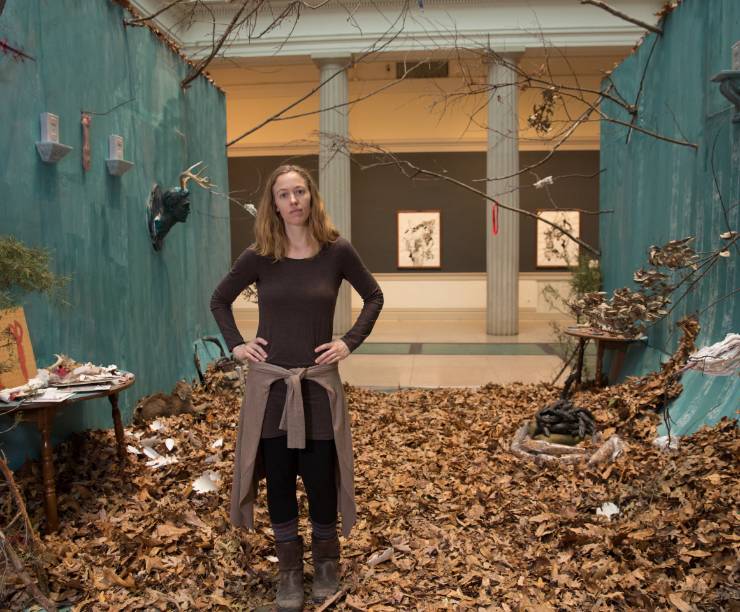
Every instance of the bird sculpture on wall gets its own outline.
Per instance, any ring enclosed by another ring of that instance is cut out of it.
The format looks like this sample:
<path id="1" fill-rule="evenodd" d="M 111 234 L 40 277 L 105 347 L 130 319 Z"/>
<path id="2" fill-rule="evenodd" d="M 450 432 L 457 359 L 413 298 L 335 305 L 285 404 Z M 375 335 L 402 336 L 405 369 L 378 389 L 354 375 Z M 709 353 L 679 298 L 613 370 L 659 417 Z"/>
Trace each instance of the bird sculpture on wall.
<path id="1" fill-rule="evenodd" d="M 180 186 L 169 189 L 163 192 L 159 185 L 155 183 L 150 193 L 147 205 L 147 225 L 154 250 L 158 252 L 162 249 L 164 238 L 176 223 L 186 221 L 190 211 L 189 191 L 187 187 L 188 180 L 193 180 L 201 187 L 208 189 L 215 186 L 208 177 L 202 175 L 206 168 L 193 172 L 203 161 L 193 165 L 181 173 L 179 177 Z"/>

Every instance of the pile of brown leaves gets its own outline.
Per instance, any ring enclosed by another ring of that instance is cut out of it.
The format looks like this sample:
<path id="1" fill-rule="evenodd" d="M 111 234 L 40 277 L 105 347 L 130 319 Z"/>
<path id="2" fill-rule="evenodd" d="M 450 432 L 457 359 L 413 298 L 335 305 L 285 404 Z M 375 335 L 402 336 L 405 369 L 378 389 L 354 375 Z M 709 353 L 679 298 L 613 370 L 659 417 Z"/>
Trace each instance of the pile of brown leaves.
<path id="1" fill-rule="evenodd" d="M 652 445 L 655 422 L 633 409 L 641 400 L 633 384 L 574 394 L 573 403 L 592 411 L 604 436 L 618 433 L 629 446 L 617 462 L 593 472 L 579 465 L 538 466 L 512 456 L 508 445 L 520 424 L 557 396 L 557 389 L 543 385 L 512 385 L 465 389 L 405 390 L 388 394 L 347 387 L 355 441 L 358 525 L 343 545 L 344 594 L 332 605 L 344 610 L 516 610 L 729 609 L 738 604 L 738 454 L 740 447 L 735 423 L 726 421 L 683 440 L 678 451 L 663 452 Z M 166 429 L 153 433 L 149 427 L 127 430 L 127 442 L 139 446 L 135 433 L 175 440 L 170 452 L 162 442 L 155 447 L 162 455 L 176 455 L 178 462 L 155 469 L 145 465 L 146 458 L 132 455 L 124 469 L 116 467 L 113 432 L 90 432 L 56 450 L 62 531 L 44 538 L 46 550 L 42 563 L 53 598 L 86 610 L 155 609 L 251 609 L 271 602 L 276 567 L 263 491 L 257 514 L 257 533 L 241 534 L 229 526 L 227 511 L 238 410 L 237 392 L 229 389 L 219 393 L 212 383 L 210 391 L 196 390 L 195 404 L 208 403 L 204 412 L 159 419 Z M 43 508 L 38 464 L 16 475 L 35 523 L 42 522 Z M 6 579 L 5 606 L 15 609 L 28 604 L 28 597 L 11 573 Z M 196 493 L 191 483 L 208 468 L 223 476 L 217 493 Z M 616 504 L 620 512 L 610 519 L 595 513 L 606 501 Z M 301 495 L 302 521 L 306 515 L 306 498 Z M 223 447 L 212 447 L 222 437 Z"/>

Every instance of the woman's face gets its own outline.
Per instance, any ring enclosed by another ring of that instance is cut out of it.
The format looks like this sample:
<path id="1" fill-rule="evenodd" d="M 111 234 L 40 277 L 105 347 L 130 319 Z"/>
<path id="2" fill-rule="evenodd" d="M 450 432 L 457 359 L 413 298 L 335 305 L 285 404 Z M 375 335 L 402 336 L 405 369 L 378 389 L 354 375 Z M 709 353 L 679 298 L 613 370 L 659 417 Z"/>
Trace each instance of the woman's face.
<path id="1" fill-rule="evenodd" d="M 279 215 L 286 225 L 306 225 L 310 214 L 311 200 L 310 192 L 304 178 L 295 171 L 289 171 L 278 176 L 273 186 L 273 198 Z"/>

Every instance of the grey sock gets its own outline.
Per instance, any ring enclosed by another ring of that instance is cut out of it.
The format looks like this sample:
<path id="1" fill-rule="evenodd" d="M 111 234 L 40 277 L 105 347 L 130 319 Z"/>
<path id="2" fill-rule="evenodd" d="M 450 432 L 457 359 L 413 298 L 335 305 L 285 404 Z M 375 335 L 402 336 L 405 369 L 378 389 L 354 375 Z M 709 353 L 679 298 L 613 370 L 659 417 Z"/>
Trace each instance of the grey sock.
<path id="1" fill-rule="evenodd" d="M 325 540 L 330 540 L 336 538 L 337 521 L 327 524 L 321 524 L 312 520 L 312 536 L 314 539 Z"/>
<path id="2" fill-rule="evenodd" d="M 283 523 L 272 523 L 272 527 L 274 532 L 275 542 L 283 542 L 292 541 L 298 539 L 298 517 Z"/>

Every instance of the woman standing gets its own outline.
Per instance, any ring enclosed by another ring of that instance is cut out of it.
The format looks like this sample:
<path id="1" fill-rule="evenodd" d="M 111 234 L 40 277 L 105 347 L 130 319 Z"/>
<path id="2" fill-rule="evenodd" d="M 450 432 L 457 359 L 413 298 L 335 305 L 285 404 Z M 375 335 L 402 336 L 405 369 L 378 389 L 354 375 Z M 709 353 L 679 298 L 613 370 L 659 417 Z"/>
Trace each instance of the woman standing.
<path id="1" fill-rule="evenodd" d="M 255 225 L 256 242 L 243 252 L 212 295 L 211 310 L 234 357 L 249 362 L 245 397 L 241 410 L 231 502 L 231 521 L 236 526 L 252 528 L 258 480 L 266 476 L 268 509 L 275 537 L 279 568 L 277 603 L 279 610 L 299 610 L 303 603 L 303 542 L 298 533 L 298 510 L 296 498 L 296 476 L 301 475 L 307 495 L 311 522 L 314 575 L 312 598 L 319 603 L 338 589 L 339 542 L 337 536 L 337 508 L 342 514 L 342 532 L 347 537 L 355 521 L 352 449 L 349 418 L 337 364 L 359 346 L 370 333 L 383 305 L 383 293 L 349 242 L 339 236 L 328 216 L 311 174 L 299 166 L 282 165 L 273 172 L 262 195 Z M 339 287 L 345 278 L 361 296 L 365 304 L 354 326 L 340 339 L 332 340 L 333 318 Z M 259 320 L 257 337 L 246 343 L 237 329 L 231 307 L 238 294 L 256 282 L 259 296 Z"/>

